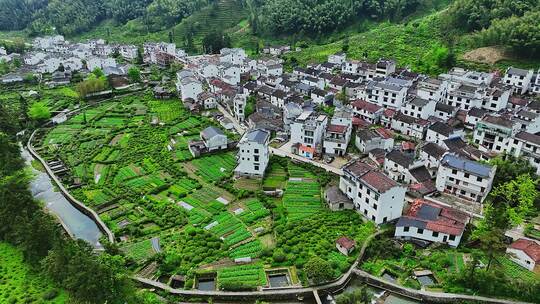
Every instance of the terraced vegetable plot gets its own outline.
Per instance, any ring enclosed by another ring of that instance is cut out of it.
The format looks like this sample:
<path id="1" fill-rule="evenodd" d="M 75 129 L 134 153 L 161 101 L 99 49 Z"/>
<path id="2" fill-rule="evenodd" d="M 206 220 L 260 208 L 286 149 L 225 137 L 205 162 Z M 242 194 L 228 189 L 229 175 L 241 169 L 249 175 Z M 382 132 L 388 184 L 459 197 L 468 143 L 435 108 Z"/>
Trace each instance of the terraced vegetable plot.
<path id="1" fill-rule="evenodd" d="M 290 220 L 300 220 L 311 216 L 323 210 L 323 205 L 321 204 L 320 187 L 319 182 L 297 181 L 288 181 L 283 199 L 283 203 L 287 211 L 289 221 Z"/>
<path id="2" fill-rule="evenodd" d="M 233 259 L 251 257 L 249 258 L 254 258 L 258 257 L 261 253 L 263 249 L 263 247 L 260 240 L 255 240 L 241 245 L 229 251 L 229 257 Z"/>
<path id="3" fill-rule="evenodd" d="M 151 240 L 145 240 L 140 242 L 139 242 L 122 247 L 121 251 L 125 252 L 126 256 L 138 262 L 142 262 L 149 258 L 155 254 L 155 252 L 152 246 Z"/>
<path id="4" fill-rule="evenodd" d="M 207 156 L 193 160 L 192 163 L 197 169 L 196 174 L 200 176 L 207 182 L 216 182 L 222 179 L 231 175 L 233 170 L 236 165 L 236 160 L 234 154 L 230 153 L 224 153 L 215 155 Z"/>
<path id="5" fill-rule="evenodd" d="M 246 265 L 236 266 L 225 268 L 219 270 L 217 276 L 218 282 L 218 286 L 222 289 L 255 289 L 259 286 L 267 286 L 267 281 L 263 266 L 260 264 L 252 264 L 250 265 Z"/>
<path id="6" fill-rule="evenodd" d="M 292 178 L 302 178 L 315 179 L 316 177 L 313 173 L 301 167 L 296 165 L 290 164 L 288 168 L 289 176 Z"/>
<path id="7" fill-rule="evenodd" d="M 242 222 L 230 213 L 228 212 L 223 212 L 211 218 L 213 221 L 208 225 L 204 228 L 219 237 L 223 238 L 226 245 L 233 245 L 252 237 L 251 233 L 247 229 Z"/>
<path id="8" fill-rule="evenodd" d="M 149 103 L 152 112 L 156 113 L 161 123 L 169 123 L 187 115 L 187 113 L 182 107 L 181 103 L 175 100 L 169 100 L 167 101 L 153 101 Z"/>
<path id="9" fill-rule="evenodd" d="M 267 216 L 270 215 L 270 211 L 264 207 L 264 206 L 259 200 L 254 199 L 243 204 L 247 207 L 243 212 L 238 215 L 242 221 L 248 225 L 250 225 L 254 223 L 258 220 Z"/>

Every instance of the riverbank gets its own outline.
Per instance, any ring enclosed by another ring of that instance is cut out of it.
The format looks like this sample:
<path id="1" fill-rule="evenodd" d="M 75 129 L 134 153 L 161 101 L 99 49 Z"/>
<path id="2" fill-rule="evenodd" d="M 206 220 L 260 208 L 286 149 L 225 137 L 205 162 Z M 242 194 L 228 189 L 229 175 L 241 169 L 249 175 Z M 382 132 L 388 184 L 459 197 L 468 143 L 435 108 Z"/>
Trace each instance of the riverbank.
<path id="1" fill-rule="evenodd" d="M 33 177 L 30 183 L 30 189 L 34 198 L 45 203 L 44 207 L 50 213 L 56 217 L 66 232 L 73 238 L 83 239 L 92 245 L 95 249 L 102 249 L 102 245 L 98 241 L 103 234 L 93 220 L 72 205 L 63 194 L 55 190 L 55 185 L 49 175 L 44 172 L 35 169 L 30 165 L 34 159 L 28 149 L 23 149 L 21 155 L 32 170 Z"/>

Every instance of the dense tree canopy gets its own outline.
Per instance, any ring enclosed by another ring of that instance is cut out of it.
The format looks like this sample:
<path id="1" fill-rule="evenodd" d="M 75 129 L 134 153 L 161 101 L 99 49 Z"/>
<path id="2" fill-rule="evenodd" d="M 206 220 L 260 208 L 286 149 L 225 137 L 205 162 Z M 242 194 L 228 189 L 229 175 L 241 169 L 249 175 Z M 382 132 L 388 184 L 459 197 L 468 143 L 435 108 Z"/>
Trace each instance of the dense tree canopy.
<path id="1" fill-rule="evenodd" d="M 258 15 L 260 20 L 261 31 L 271 34 L 289 34 L 303 32 L 304 34 L 313 35 L 324 33 L 345 26 L 358 17 L 364 17 L 374 19 L 381 19 L 398 20 L 415 10 L 422 0 L 403 1 L 395 0 L 351 0 L 347 1 L 337 0 L 267 0 L 261 7 L 261 11 Z"/>

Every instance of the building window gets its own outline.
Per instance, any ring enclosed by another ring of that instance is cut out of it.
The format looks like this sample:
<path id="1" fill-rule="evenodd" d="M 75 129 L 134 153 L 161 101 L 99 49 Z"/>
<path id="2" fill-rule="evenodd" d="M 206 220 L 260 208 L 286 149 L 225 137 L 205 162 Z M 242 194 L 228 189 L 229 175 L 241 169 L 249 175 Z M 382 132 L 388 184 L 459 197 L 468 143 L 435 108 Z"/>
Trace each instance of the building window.
<path id="1" fill-rule="evenodd" d="M 477 177 L 477 181 L 480 182 L 482 182 L 483 179 L 481 177 Z"/>
<path id="2" fill-rule="evenodd" d="M 378 208 L 377 204 L 374 204 L 373 207 L 374 210 L 377 210 L 377 206 Z"/>
<path id="3" fill-rule="evenodd" d="M 257 154 L 259 153 L 259 149 L 254 149 L 254 153 Z"/>
<path id="4" fill-rule="evenodd" d="M 409 232 L 409 229 L 411 229 L 407 226 L 403 228 L 404 233 L 405 232 Z"/>
<path id="5" fill-rule="evenodd" d="M 464 173 L 464 177 L 467 178 L 470 176 L 469 173 Z"/>
<path id="6" fill-rule="evenodd" d="M 453 169 L 452 172 L 452 174 L 457 174 L 457 170 Z"/>
<path id="7" fill-rule="evenodd" d="M 376 220 L 374 215 L 371 216 L 373 217 L 371 217 L 374 222 Z"/>
<path id="8" fill-rule="evenodd" d="M 419 228 L 417 230 L 418 235 L 419 234 L 423 234 L 423 229 Z"/>
<path id="9" fill-rule="evenodd" d="M 449 239 L 450 241 L 454 241 L 456 237 L 455 235 L 449 235 Z"/>
<path id="10" fill-rule="evenodd" d="M 364 211 L 364 215 L 366 215 L 367 217 L 368 212 L 366 208 Z"/>
<path id="11" fill-rule="evenodd" d="M 438 237 L 439 236 L 439 232 L 433 231 L 432 234 L 433 237 Z"/>

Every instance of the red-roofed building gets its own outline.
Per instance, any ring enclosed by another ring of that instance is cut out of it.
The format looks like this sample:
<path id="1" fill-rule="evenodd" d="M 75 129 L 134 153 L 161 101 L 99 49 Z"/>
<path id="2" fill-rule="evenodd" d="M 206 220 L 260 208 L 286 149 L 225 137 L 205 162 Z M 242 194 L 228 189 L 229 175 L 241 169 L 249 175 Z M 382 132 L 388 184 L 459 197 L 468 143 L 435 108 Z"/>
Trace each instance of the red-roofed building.
<path id="1" fill-rule="evenodd" d="M 360 213 L 377 224 L 381 224 L 398 218 L 401 216 L 404 203 L 406 188 L 393 180 L 377 169 L 372 167 L 360 160 L 356 160 L 349 163 L 343 167 L 344 174 L 340 177 L 340 190 L 353 201 L 355 209 Z"/>
<path id="2" fill-rule="evenodd" d="M 407 211 L 398 221 L 396 225 L 395 237 L 402 239 L 415 239 L 430 242 L 444 243 L 454 247 L 458 246 L 466 226 L 471 218 L 464 212 L 423 199 L 415 199 Z"/>
<path id="3" fill-rule="evenodd" d="M 347 237 L 340 237 L 340 238 L 336 240 L 336 248 L 343 254 L 347 256 L 354 251 L 356 245 L 355 241 Z"/>
<path id="4" fill-rule="evenodd" d="M 351 103 L 352 108 L 355 116 L 361 118 L 366 121 L 372 124 L 378 123 L 382 114 L 383 114 L 384 109 L 380 106 L 376 104 L 368 102 L 364 100 L 356 100 Z"/>
<path id="5" fill-rule="evenodd" d="M 396 110 L 392 109 L 385 109 L 381 117 L 381 124 L 387 128 L 390 128 L 391 126 L 392 121 L 397 112 Z"/>
<path id="6" fill-rule="evenodd" d="M 526 268 L 530 271 L 532 271 L 536 273 L 540 273 L 540 244 L 532 240 L 524 239 L 518 239 L 507 248 L 506 252 L 510 255 L 510 259 L 521 266 Z"/>

